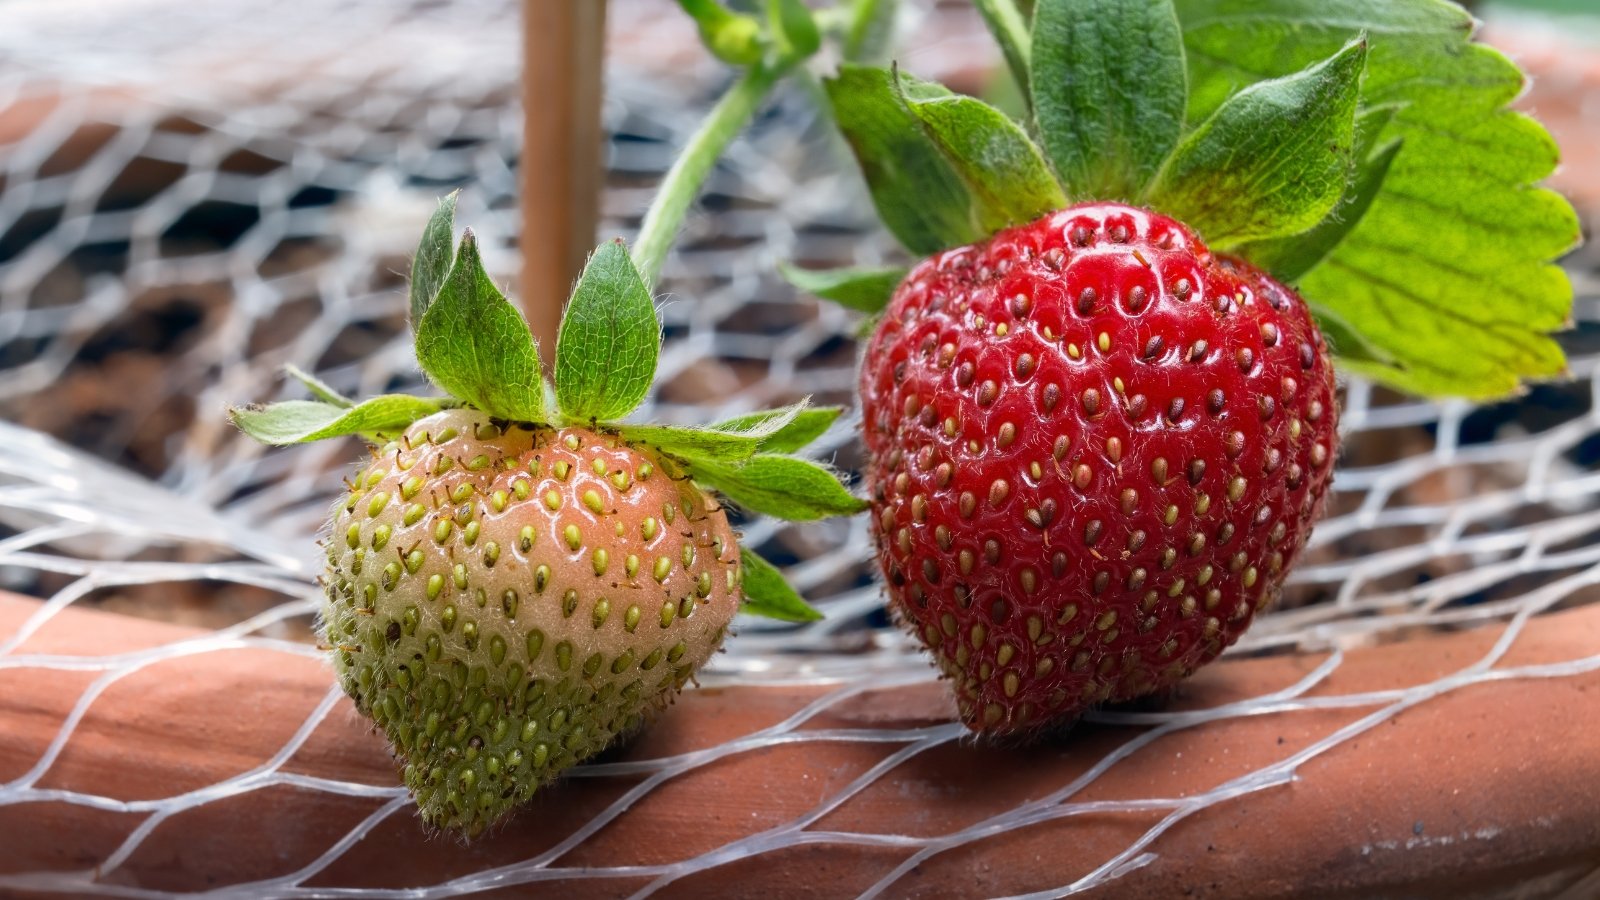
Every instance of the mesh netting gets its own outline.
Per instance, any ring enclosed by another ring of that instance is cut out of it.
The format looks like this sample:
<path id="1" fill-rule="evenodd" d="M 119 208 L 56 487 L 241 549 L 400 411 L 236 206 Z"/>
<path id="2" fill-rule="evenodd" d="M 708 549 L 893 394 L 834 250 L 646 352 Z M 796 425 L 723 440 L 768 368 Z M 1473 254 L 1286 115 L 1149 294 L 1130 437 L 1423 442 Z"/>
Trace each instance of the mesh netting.
<path id="1" fill-rule="evenodd" d="M 144 817 L 106 856 L 78 869 L 0 874 L 0 888 L 141 895 L 113 875 L 166 820 L 277 784 L 374 800 L 374 810 L 297 871 L 221 889 L 245 895 L 317 893 L 310 885 L 386 821 L 411 814 L 401 788 L 288 772 L 284 766 L 328 717 L 349 715 L 334 688 L 273 757 L 251 771 L 168 797 L 128 800 L 51 786 L 49 776 L 99 697 L 145 668 L 186 657 L 267 652 L 314 660 L 317 558 L 312 539 L 357 445 L 340 441 L 270 452 L 233 432 L 220 414 L 226 403 L 300 396 L 277 373 L 294 362 L 351 395 L 421 389 L 403 316 L 401 274 L 437 195 L 461 186 L 460 219 L 478 230 L 492 266 L 508 279 L 514 268 L 518 53 L 514 2 L 133 2 L 112 6 L 43 1 L 8 4 L 0 51 L 0 587 L 46 601 L 11 634 L 0 633 L 0 670 L 91 674 L 43 755 L 0 789 L 0 807 L 55 802 Z M 867 519 L 791 526 L 755 517 L 740 524 L 749 544 L 778 563 L 829 618 L 802 628 L 748 620 L 701 683 L 822 684 L 817 700 L 782 721 L 692 753 L 584 765 L 574 777 L 632 776 L 633 787 L 554 846 L 512 865 L 385 893 L 425 897 L 564 878 L 642 877 L 645 893 L 702 870 L 809 841 L 901 850 L 872 892 L 889 891 L 922 861 L 1021 826 L 1090 813 L 1156 813 L 1153 826 L 1060 891 L 1096 886 L 1152 859 L 1164 830 L 1197 811 L 1289 782 L 1302 764 L 1407 709 L 1468 685 L 1513 678 L 1565 678 L 1600 668 L 1600 655 L 1525 667 L 1499 665 L 1530 616 L 1591 601 L 1600 578 L 1600 341 L 1600 285 L 1593 257 L 1568 261 L 1579 292 L 1570 381 L 1535 388 L 1523 401 L 1484 407 L 1411 401 L 1355 381 L 1344 388 L 1345 453 L 1330 506 L 1279 610 L 1260 619 L 1231 655 L 1326 652 L 1309 676 L 1287 689 L 1186 712 L 1101 711 L 1098 721 L 1140 726 L 1089 771 L 1001 814 L 937 836 L 829 830 L 816 824 L 912 757 L 960 739 L 960 726 L 817 729 L 806 725 L 867 689 L 932 681 L 934 671 L 887 619 L 871 573 Z M 868 265 L 892 254 L 836 147 L 799 89 L 784 96 L 728 154 L 666 272 L 661 380 L 643 418 L 696 421 L 812 396 L 821 403 L 852 403 L 857 317 L 795 294 L 773 277 L 775 260 Z M 660 785 L 738 754 L 804 741 L 859 742 L 878 760 L 805 815 L 668 864 L 614 869 L 562 860 Z M 604 233 L 631 236 L 654 183 L 725 77 L 657 50 L 613 55 L 605 114 L 610 139 Z M 1165 734 L 1226 719 L 1332 708 L 1362 711 L 1345 726 L 1258 769 L 1197 794 L 1104 801 L 1074 799 L 1112 767 Z M 1491 650 L 1436 681 L 1389 691 L 1311 694 L 1356 647 L 1486 622 L 1500 630 Z M 35 652 L 29 642 L 70 606 L 94 606 L 194 627 L 184 638 L 95 656 Z M 859 454 L 849 416 L 820 441 L 818 452 L 851 470 Z M 647 34 L 662 11 L 620 1 L 635 34 Z"/>

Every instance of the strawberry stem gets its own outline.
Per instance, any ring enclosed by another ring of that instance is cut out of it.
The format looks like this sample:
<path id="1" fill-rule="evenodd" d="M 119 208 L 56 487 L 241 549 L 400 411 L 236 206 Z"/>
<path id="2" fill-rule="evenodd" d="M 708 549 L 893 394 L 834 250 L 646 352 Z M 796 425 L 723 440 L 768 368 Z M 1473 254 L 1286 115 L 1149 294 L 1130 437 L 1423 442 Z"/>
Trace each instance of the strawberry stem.
<path id="1" fill-rule="evenodd" d="M 696 196 L 721 154 L 752 117 L 773 87 L 798 60 L 782 60 L 771 64 L 759 63 L 750 67 L 716 104 L 698 130 L 691 138 L 667 174 L 645 217 L 633 251 L 633 259 L 648 285 L 653 285 L 659 275 L 672 241 Z"/>

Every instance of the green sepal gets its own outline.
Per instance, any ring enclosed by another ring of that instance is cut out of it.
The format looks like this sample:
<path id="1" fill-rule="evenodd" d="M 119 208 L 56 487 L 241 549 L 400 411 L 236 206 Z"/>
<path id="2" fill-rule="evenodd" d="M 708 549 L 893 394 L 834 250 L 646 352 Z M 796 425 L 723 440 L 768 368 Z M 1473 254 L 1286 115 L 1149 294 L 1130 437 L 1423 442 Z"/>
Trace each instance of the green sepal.
<path id="1" fill-rule="evenodd" d="M 1350 182 L 1341 201 L 1318 225 L 1307 231 L 1289 237 L 1248 244 L 1238 249 L 1240 254 L 1273 274 L 1275 278 L 1288 283 L 1296 282 L 1329 255 L 1359 223 L 1376 198 L 1391 167 L 1402 146 L 1402 140 L 1396 139 L 1359 165 L 1356 177 Z"/>
<path id="2" fill-rule="evenodd" d="M 802 449 L 824 433 L 843 412 L 841 407 L 809 407 L 791 416 L 785 425 L 759 441 L 757 449 L 761 452 L 788 453 Z M 721 421 L 711 426 L 714 430 L 744 433 L 766 427 L 773 418 L 789 415 L 786 410 L 771 410 L 746 414 Z"/>
<path id="3" fill-rule="evenodd" d="M 741 547 L 741 586 L 743 597 L 741 612 L 787 622 L 804 622 L 821 620 L 824 616 L 821 612 L 806 602 L 790 585 L 778 569 L 762 557 L 745 547 Z"/>
<path id="4" fill-rule="evenodd" d="M 569 420 L 583 422 L 619 420 L 638 407 L 648 394 L 655 375 L 661 341 L 660 326 L 649 289 L 620 240 L 604 243 L 591 255 L 575 287 L 560 324 L 555 357 L 555 393 L 561 413 Z"/>
<path id="5" fill-rule="evenodd" d="M 867 508 L 866 502 L 850 494 L 832 471 L 815 462 L 797 457 L 760 453 L 741 463 L 728 463 L 685 455 L 692 477 L 697 483 L 714 489 L 736 504 L 750 511 L 789 521 L 811 521 L 838 515 L 852 515 Z"/>
<path id="6" fill-rule="evenodd" d="M 416 328 L 416 351 L 419 364 L 429 378 L 448 393 L 492 415 L 520 421 L 545 422 L 544 388 L 537 349 L 525 321 L 492 281 L 483 266 L 474 236 L 470 229 L 463 234 L 455 263 L 432 304 Z"/>
<path id="7" fill-rule="evenodd" d="M 455 191 L 441 198 L 436 209 L 429 219 L 413 259 L 409 289 L 410 319 L 414 333 L 429 306 L 437 295 L 453 265 L 455 257 L 455 244 L 453 234 L 454 218 L 459 192 Z"/>
<path id="8" fill-rule="evenodd" d="M 808 407 L 809 400 L 804 401 L 767 413 L 764 419 L 745 429 L 647 424 L 629 424 L 617 426 L 618 433 L 627 441 L 647 444 L 665 453 L 686 458 L 736 464 L 748 459 L 761 450 L 763 442 L 781 433 Z"/>
<path id="9" fill-rule="evenodd" d="M 958 95 L 903 74 L 895 82 L 904 105 L 915 115 L 927 136 L 967 188 L 972 201 L 971 213 L 979 230 L 987 235 L 1013 225 L 1025 223 L 1067 205 L 1067 200 L 1040 152 L 1024 131 L 1000 111 L 976 98 Z"/>
<path id="10" fill-rule="evenodd" d="M 286 374 L 302 383 L 315 397 L 324 402 L 347 409 L 356 406 L 356 401 L 341 394 L 320 379 L 292 364 L 285 364 L 283 368 Z"/>
<path id="11" fill-rule="evenodd" d="M 1148 198 L 1150 205 L 1184 221 L 1216 249 L 1303 232 L 1319 223 L 1343 197 L 1349 175 L 1360 81 L 1367 55 L 1367 41 L 1363 36 L 1347 44 L 1334 55 L 1295 74 L 1250 85 L 1224 102 L 1215 113 L 1182 140 L 1160 172 Z"/>
<path id="12" fill-rule="evenodd" d="M 1031 101 L 1029 96 L 1031 73 L 1031 40 L 1029 20 L 1013 0 L 974 0 L 974 4 L 999 47 L 1010 72 L 1023 97 Z"/>
<path id="13" fill-rule="evenodd" d="M 886 308 L 895 290 L 909 272 L 901 267 L 865 268 L 843 268 L 828 270 L 807 270 L 785 263 L 779 263 L 779 272 L 794 287 L 804 292 L 862 312 L 877 313 Z"/>
<path id="14" fill-rule="evenodd" d="M 847 64 L 840 67 L 837 76 L 824 82 L 834 120 L 854 152 L 882 222 L 913 253 L 926 255 L 987 237 L 971 216 L 972 200 L 965 185 L 924 132 L 917 117 L 904 104 L 893 73 L 885 69 Z"/>
<path id="15" fill-rule="evenodd" d="M 453 401 L 443 398 L 424 398 L 406 395 L 383 395 L 362 402 L 350 408 L 320 401 L 293 400 L 262 406 L 229 408 L 229 419 L 247 435 L 261 442 L 276 445 L 302 443 L 349 435 L 385 434 L 402 430 L 417 420 L 454 405 Z"/>
<path id="16" fill-rule="evenodd" d="M 857 341 L 864 344 L 871 339 L 883 317 L 884 313 L 873 313 L 862 319 L 854 330 L 853 335 Z"/>
<path id="17" fill-rule="evenodd" d="M 1132 201 L 1138 199 L 1179 141 L 1183 126 L 1187 87 L 1182 37 L 1172 0 L 1039 0 L 1035 10 L 1031 49 L 1031 99 L 1044 146 L 1068 194 L 1078 198 Z"/>

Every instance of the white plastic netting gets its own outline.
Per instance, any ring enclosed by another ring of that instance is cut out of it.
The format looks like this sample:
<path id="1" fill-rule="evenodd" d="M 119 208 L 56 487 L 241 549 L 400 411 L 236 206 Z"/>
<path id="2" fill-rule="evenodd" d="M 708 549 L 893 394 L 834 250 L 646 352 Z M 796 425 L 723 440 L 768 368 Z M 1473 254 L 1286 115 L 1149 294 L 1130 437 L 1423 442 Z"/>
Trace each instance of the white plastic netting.
<path id="1" fill-rule="evenodd" d="M 311 541 L 356 446 L 337 442 L 270 452 L 232 432 L 220 414 L 226 403 L 298 395 L 278 379 L 283 363 L 297 363 L 351 395 L 419 388 L 403 317 L 401 273 L 436 195 L 461 186 L 460 219 L 479 231 L 493 267 L 512 274 L 518 143 L 516 2 L 491 0 L 185 4 L 164 0 L 11 2 L 0 53 L 0 587 L 45 601 L 0 641 L 0 675 L 43 671 L 89 674 L 43 752 L 0 786 L 0 809 L 64 803 L 129 816 L 127 833 L 86 866 L 0 866 L 0 890 L 143 896 L 160 892 L 115 877 L 165 821 L 282 784 L 375 801 L 371 813 L 291 872 L 212 886 L 214 894 L 298 896 L 335 891 L 323 877 L 364 838 L 409 811 L 401 788 L 290 772 L 284 766 L 328 717 L 349 715 L 335 688 L 265 763 L 224 780 L 167 796 L 128 800 L 53 785 L 49 777 L 102 696 L 146 668 L 191 656 L 267 652 L 314 660 L 317 556 Z M 832 686 L 789 718 L 694 753 L 585 765 L 573 777 L 633 777 L 632 787 L 553 846 L 509 864 L 399 889 L 342 891 L 341 896 L 438 896 L 562 879 L 638 878 L 642 895 L 707 869 L 809 841 L 901 850 L 868 893 L 895 893 L 902 876 L 927 859 L 1029 824 L 1091 813 L 1159 813 L 1154 825 L 1054 894 L 1100 885 L 1154 858 L 1162 832 L 1194 812 L 1291 781 L 1300 766 L 1404 710 L 1472 684 L 1514 678 L 1568 678 L 1600 668 L 1600 652 L 1553 664 L 1500 665 L 1530 616 L 1594 600 L 1600 579 L 1600 280 L 1593 254 L 1568 261 L 1578 292 L 1570 381 L 1536 388 L 1526 400 L 1487 407 L 1407 400 L 1355 382 L 1344 393 L 1345 452 L 1332 503 L 1282 610 L 1262 618 L 1232 654 L 1332 651 L 1302 682 L 1283 690 L 1188 712 L 1099 712 L 1099 721 L 1142 726 L 1086 773 L 997 815 L 937 836 L 831 830 L 816 824 L 914 756 L 961 739 L 960 726 L 807 729 L 807 724 L 866 690 L 931 681 L 935 673 L 886 619 L 871 573 L 866 519 L 797 526 L 751 519 L 742 530 L 829 618 L 802 628 L 748 621 L 703 683 L 810 683 Z M 660 388 L 642 416 L 698 421 L 805 396 L 849 405 L 854 381 L 856 317 L 796 295 L 773 277 L 775 260 L 869 264 L 890 251 L 803 91 L 790 92 L 728 153 L 667 271 Z M 881 752 L 877 761 L 806 814 L 670 863 L 614 868 L 563 860 L 662 784 L 743 753 L 805 741 L 854 742 Z M 658 177 L 721 83 L 716 67 L 681 64 L 685 52 L 616 53 L 608 73 L 609 174 L 604 232 L 630 235 Z M 1165 734 L 1225 719 L 1332 708 L 1364 711 L 1359 719 L 1263 767 L 1191 796 L 1099 801 L 1075 799 L 1101 775 Z M 1485 622 L 1499 629 L 1493 649 L 1446 676 L 1412 688 L 1310 696 L 1356 647 Z M 72 605 L 123 611 L 198 628 L 166 643 L 91 655 L 34 651 L 30 643 Z M 632 27 L 614 39 L 645 49 L 661 4 L 617 2 Z M 847 469 L 857 461 L 852 422 L 841 422 L 818 447 Z M 912 55 L 968 51 L 965 37 Z"/>

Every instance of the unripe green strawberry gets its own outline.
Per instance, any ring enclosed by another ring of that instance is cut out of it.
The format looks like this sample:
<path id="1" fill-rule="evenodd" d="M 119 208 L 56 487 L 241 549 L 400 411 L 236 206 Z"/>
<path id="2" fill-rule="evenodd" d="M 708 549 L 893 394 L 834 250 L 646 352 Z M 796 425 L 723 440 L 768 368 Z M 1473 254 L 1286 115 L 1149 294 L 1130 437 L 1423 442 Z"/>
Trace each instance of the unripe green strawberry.
<path id="1" fill-rule="evenodd" d="M 820 618 L 769 562 L 739 544 L 712 489 L 752 511 L 797 521 L 858 512 L 865 507 L 824 467 L 793 454 L 830 426 L 842 410 L 799 403 L 699 427 L 623 422 L 648 396 L 659 353 L 660 327 L 648 286 L 622 242 L 606 242 L 590 257 L 569 301 L 556 343 L 553 384 L 545 378 L 537 347 L 519 314 L 488 277 L 470 230 L 453 242 L 453 195 L 432 216 L 415 258 L 410 300 L 418 364 L 450 397 L 386 394 L 357 402 L 299 369 L 288 369 L 318 398 L 231 409 L 233 422 L 259 441 L 284 445 L 359 434 L 382 444 L 333 510 L 326 545 L 322 634 L 344 689 L 388 738 L 426 823 L 476 836 L 563 771 L 639 728 L 671 699 L 719 647 L 737 611 L 795 622 Z"/>
<path id="2" fill-rule="evenodd" d="M 611 435 L 585 429 L 514 425 L 473 410 L 455 409 L 421 419 L 376 454 L 334 510 L 328 539 L 324 630 L 343 688 L 388 736 L 427 823 L 478 833 L 564 769 L 606 747 L 664 706 L 719 646 L 741 601 L 739 548 L 720 505 L 688 480 L 674 480 L 659 457 Z"/>

